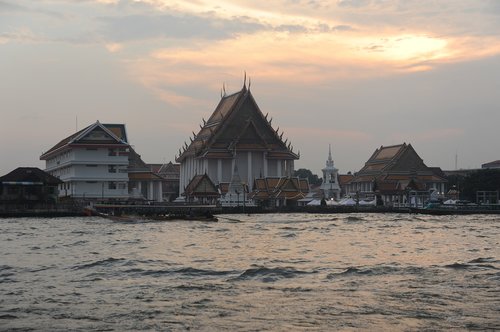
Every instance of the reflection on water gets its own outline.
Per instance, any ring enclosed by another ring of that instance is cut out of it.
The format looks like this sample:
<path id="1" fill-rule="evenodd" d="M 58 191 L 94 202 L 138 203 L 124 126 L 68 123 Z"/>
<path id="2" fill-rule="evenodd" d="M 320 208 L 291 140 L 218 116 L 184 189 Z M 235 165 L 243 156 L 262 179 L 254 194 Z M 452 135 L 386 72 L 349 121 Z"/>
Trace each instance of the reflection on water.
<path id="1" fill-rule="evenodd" d="M 495 216 L 454 216 L 432 217 L 398 214 L 348 214 L 344 215 L 272 214 L 221 216 L 219 223 L 207 223 L 192 221 L 119 223 L 97 218 L 24 219 L 0 219 L 0 330 L 120 330 L 306 330 L 372 329 L 381 330 L 500 329 L 500 219 Z"/>

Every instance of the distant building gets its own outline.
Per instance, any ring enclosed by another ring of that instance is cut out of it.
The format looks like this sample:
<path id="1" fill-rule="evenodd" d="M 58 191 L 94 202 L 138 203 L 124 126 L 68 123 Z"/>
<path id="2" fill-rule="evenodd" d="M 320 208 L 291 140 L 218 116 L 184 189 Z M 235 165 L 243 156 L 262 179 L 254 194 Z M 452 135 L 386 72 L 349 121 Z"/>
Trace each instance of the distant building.
<path id="1" fill-rule="evenodd" d="M 129 185 L 129 198 L 134 199 L 142 199 L 150 201 L 163 202 L 163 179 L 159 174 L 155 174 L 151 169 L 141 158 L 141 157 L 134 149 L 130 148 L 128 171 Z"/>
<path id="2" fill-rule="evenodd" d="M 351 174 L 351 172 L 347 173 L 349 174 L 340 174 L 338 177 L 339 181 L 339 185 L 341 189 L 341 197 L 343 197 L 347 195 L 348 193 L 349 184 L 352 180 L 354 177 L 355 176 Z"/>
<path id="3" fill-rule="evenodd" d="M 481 168 L 484 169 L 500 169 L 500 160 L 496 160 L 496 161 L 489 162 L 484 164 L 482 164 Z"/>
<path id="4" fill-rule="evenodd" d="M 227 96 L 223 96 L 215 110 L 206 122 L 204 119 L 199 132 L 192 137 L 189 145 L 185 144 L 176 160 L 180 163 L 180 192 L 186 194 L 187 189 L 193 178 L 205 174 L 217 186 L 230 183 L 236 165 L 242 182 L 251 192 L 256 179 L 271 177 L 291 177 L 294 169 L 294 161 L 300 158 L 294 151 L 287 139 L 283 140 L 283 133 L 271 126 L 272 120 L 262 113 L 248 88 L 244 85 L 241 91 Z"/>
<path id="5" fill-rule="evenodd" d="M 149 164 L 152 172 L 162 177 L 162 181 L 163 201 L 168 202 L 175 200 L 179 195 L 180 168 L 180 164 L 175 164 L 170 162 L 163 164 Z"/>
<path id="6" fill-rule="evenodd" d="M 427 167 L 410 144 L 403 144 L 377 148 L 363 168 L 358 172 L 354 176 L 346 186 L 349 195 L 360 198 L 367 197 L 379 196 L 385 205 L 416 204 L 423 204 L 424 200 L 429 198 L 429 192 L 433 191 L 442 195 L 445 193 L 447 181 L 439 168 L 433 168 Z M 411 203 L 409 200 L 411 195 Z"/>
<path id="7" fill-rule="evenodd" d="M 46 161 L 45 171 L 63 181 L 59 187 L 59 196 L 80 199 L 126 200 L 130 197 L 153 200 L 154 199 L 161 200 L 161 191 L 160 178 L 155 176 L 130 146 L 124 124 L 102 124 L 98 120 L 95 123 L 65 138 L 41 155 L 40 159 Z"/>
<path id="8" fill-rule="evenodd" d="M 1 177 L 0 178 L 0 203 L 53 203 L 57 202 L 58 196 L 58 186 L 63 183 L 61 180 L 35 167 L 20 167 Z"/>
<path id="9" fill-rule="evenodd" d="M 332 158 L 331 151 L 331 146 L 329 146 L 329 153 L 328 158 L 326 162 L 326 167 L 322 169 L 323 176 L 322 178 L 322 182 L 320 187 L 323 193 L 323 198 L 328 199 L 332 199 L 339 200 L 340 196 L 341 190 L 339 183 L 338 173 L 338 169 L 334 167 L 334 162 Z"/>

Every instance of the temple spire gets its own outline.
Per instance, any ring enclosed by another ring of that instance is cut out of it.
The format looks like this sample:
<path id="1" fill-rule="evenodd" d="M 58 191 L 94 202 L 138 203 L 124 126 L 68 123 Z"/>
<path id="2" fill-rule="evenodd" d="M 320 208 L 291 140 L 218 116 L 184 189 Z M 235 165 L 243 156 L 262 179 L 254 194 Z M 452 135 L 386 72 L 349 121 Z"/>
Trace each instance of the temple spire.
<path id="1" fill-rule="evenodd" d="M 334 165 L 334 163 L 332 158 L 331 149 L 331 144 L 329 144 L 329 151 L 328 160 L 326 162 L 326 166 L 329 167 L 333 167 Z"/>

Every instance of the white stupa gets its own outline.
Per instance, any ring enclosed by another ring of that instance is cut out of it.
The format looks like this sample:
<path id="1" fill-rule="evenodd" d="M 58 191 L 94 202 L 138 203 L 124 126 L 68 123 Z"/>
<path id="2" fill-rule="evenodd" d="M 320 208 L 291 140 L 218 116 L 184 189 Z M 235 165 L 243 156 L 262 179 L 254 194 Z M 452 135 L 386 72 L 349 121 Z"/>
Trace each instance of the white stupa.
<path id="1" fill-rule="evenodd" d="M 332 158 L 331 151 L 331 145 L 329 145 L 329 152 L 328 159 L 326 162 L 326 167 L 322 169 L 323 176 L 322 181 L 320 188 L 322 191 L 325 199 L 329 199 L 334 198 L 332 199 L 338 200 L 340 196 L 341 191 L 338 180 L 338 169 L 334 167 L 334 162 Z"/>

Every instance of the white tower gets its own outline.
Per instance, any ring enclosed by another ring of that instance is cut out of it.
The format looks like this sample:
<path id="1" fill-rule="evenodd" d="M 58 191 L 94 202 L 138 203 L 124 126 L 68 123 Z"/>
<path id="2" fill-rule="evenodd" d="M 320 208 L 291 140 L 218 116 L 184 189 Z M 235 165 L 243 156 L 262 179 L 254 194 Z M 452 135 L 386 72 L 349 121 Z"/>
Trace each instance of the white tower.
<path id="1" fill-rule="evenodd" d="M 340 187 L 338 181 L 338 169 L 335 168 L 331 153 L 331 145 L 329 145 L 329 153 L 328 158 L 326 162 L 326 167 L 321 170 L 323 174 L 322 183 L 320 188 L 323 192 L 324 199 L 329 199 L 333 198 L 337 200 L 340 198 Z"/>

